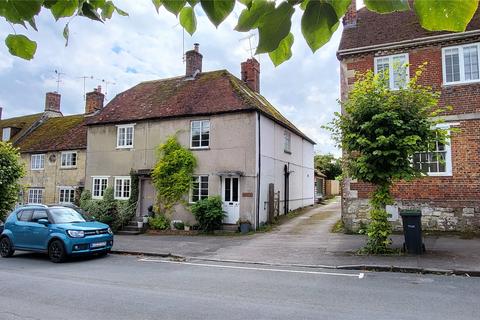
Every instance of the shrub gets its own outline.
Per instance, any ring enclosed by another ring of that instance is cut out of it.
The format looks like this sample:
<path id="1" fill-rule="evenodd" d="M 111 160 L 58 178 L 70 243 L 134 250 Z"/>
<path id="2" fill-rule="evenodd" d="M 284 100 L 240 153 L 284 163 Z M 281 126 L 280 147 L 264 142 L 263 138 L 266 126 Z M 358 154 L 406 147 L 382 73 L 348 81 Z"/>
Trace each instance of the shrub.
<path id="1" fill-rule="evenodd" d="M 219 229 L 222 224 L 222 221 L 225 216 L 225 213 L 222 208 L 222 200 L 218 195 L 213 197 L 209 197 L 201 200 L 192 205 L 191 210 L 199 224 L 200 229 L 207 232 L 211 232 L 214 230 Z"/>
<path id="2" fill-rule="evenodd" d="M 13 208 L 18 199 L 18 195 L 20 190 L 19 179 L 25 175 L 25 171 L 24 164 L 22 163 L 18 149 L 13 147 L 11 143 L 0 141 L 0 220 L 2 220 Z"/>
<path id="3" fill-rule="evenodd" d="M 158 230 L 164 230 L 169 229 L 170 225 L 170 223 L 169 219 L 164 216 L 165 215 L 158 214 L 154 216 L 156 217 L 150 217 L 149 220 L 149 226 L 151 229 Z"/>
<path id="4" fill-rule="evenodd" d="M 115 200 L 113 188 L 109 188 L 105 189 L 103 199 L 99 200 L 93 200 L 91 197 L 91 193 L 89 190 L 85 190 L 80 197 L 80 207 L 85 210 L 90 218 L 94 218 L 98 221 L 109 225 L 113 231 L 116 231 L 128 222 L 135 215 L 136 204 L 124 201 Z"/>
<path id="5" fill-rule="evenodd" d="M 175 229 L 179 230 L 183 230 L 185 225 L 184 223 L 179 221 L 180 222 L 176 222 L 172 225 L 174 225 Z"/>

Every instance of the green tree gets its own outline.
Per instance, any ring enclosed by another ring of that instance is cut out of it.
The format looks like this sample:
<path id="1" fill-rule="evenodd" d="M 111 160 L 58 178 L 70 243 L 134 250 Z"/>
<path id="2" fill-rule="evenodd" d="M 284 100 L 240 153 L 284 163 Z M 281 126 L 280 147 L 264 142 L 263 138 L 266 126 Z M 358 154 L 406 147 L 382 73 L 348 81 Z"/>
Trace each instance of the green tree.
<path id="1" fill-rule="evenodd" d="M 191 34 L 195 32 L 197 24 L 196 13 L 203 12 L 217 28 L 232 12 L 237 1 L 244 8 L 239 17 L 235 31 L 244 32 L 258 30 L 259 38 L 256 53 L 268 53 L 273 63 L 279 65 L 291 57 L 294 38 L 291 32 L 292 17 L 295 12 L 301 12 L 301 28 L 303 36 L 313 53 L 328 42 L 339 25 L 341 19 L 352 0 L 286 0 L 280 1 L 254 0 L 151 0 L 158 13 L 162 7 L 177 16 L 182 27 Z M 11 25 L 17 24 L 37 30 L 35 19 L 41 10 L 50 12 L 57 21 L 62 18 L 67 18 L 63 33 L 68 45 L 69 23 L 72 18 L 79 16 L 102 22 L 111 18 L 114 13 L 124 16 L 128 15 L 111 1 L 103 0 L 1 0 L 0 5 L 0 14 Z M 465 31 L 478 6 L 478 0 L 414 0 L 412 9 L 409 0 L 363 0 L 367 9 L 379 13 L 387 13 L 398 11 L 413 10 L 418 17 L 420 23 L 426 30 L 437 31 L 443 30 L 456 32 Z M 11 54 L 26 59 L 33 59 L 37 46 L 36 42 L 20 34 L 14 33 L 7 36 L 5 42 Z"/>
<path id="2" fill-rule="evenodd" d="M 395 181 L 408 180 L 425 175 L 412 165 L 412 158 L 415 153 L 430 150 L 436 140 L 446 143 L 447 132 L 436 125 L 441 121 L 434 117 L 447 109 L 437 107 L 439 94 L 417 83 L 418 78 L 422 75 L 419 69 L 406 86 L 398 90 L 390 90 L 385 74 L 374 75 L 372 70 L 359 77 L 346 101 L 342 102 L 343 114 L 336 114 L 331 128 L 334 138 L 346 153 L 344 157 L 347 173 L 350 177 L 373 184 L 376 189 L 372 192 L 370 217 L 371 222 L 367 231 L 368 235 L 368 242 L 365 250 L 370 253 L 383 253 L 389 251 L 391 229 L 384 206 L 394 203 L 389 189 Z"/>
<path id="3" fill-rule="evenodd" d="M 319 170 L 321 172 L 326 175 L 327 179 L 332 180 L 336 179 L 338 177 L 342 174 L 341 159 L 337 159 L 331 154 L 327 154 L 325 155 L 315 155 L 314 160 L 315 169 Z"/>
<path id="4" fill-rule="evenodd" d="M 24 164 L 21 162 L 19 150 L 13 147 L 11 143 L 0 141 L 0 218 L 2 221 L 5 217 L 13 208 L 18 199 L 18 195 L 21 187 L 17 181 L 25 175 L 25 171 Z"/>
<path id="5" fill-rule="evenodd" d="M 157 149 L 158 160 L 153 169 L 152 174 L 154 185 L 157 191 L 159 208 L 162 214 L 168 215 L 176 204 L 180 202 L 189 191 L 191 186 L 193 173 L 197 163 L 196 159 L 192 152 L 181 145 L 174 136 L 167 138 L 165 143 L 161 144 Z"/>

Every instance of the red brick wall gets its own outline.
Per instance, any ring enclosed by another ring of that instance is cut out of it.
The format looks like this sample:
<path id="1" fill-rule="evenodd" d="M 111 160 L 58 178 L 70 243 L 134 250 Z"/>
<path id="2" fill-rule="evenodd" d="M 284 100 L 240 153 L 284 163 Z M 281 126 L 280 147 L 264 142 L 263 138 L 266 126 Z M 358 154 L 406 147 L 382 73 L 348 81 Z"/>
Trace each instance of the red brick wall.
<path id="1" fill-rule="evenodd" d="M 480 201 L 480 120 L 458 121 L 460 132 L 453 134 L 451 143 L 452 155 L 452 167 L 453 175 L 449 177 L 427 177 L 410 182 L 397 183 L 392 190 L 397 200 L 455 201 Z M 420 79 L 421 84 L 432 86 L 436 90 L 441 91 L 440 105 L 451 105 L 454 110 L 447 112 L 450 115 L 480 112 L 480 82 L 475 84 L 442 86 L 442 53 L 440 44 L 433 46 L 376 53 L 364 54 L 360 56 L 347 58 L 342 61 L 347 70 L 342 69 L 342 76 L 348 81 L 342 81 L 342 97 L 345 97 L 348 89 L 344 83 L 353 84 L 355 80 L 351 70 L 362 73 L 369 69 L 373 69 L 375 56 L 395 54 L 409 52 L 410 75 L 413 75 L 418 66 L 427 61 L 427 66 Z M 350 184 L 350 190 L 358 190 L 358 199 L 367 198 L 372 189 L 370 185 L 360 182 Z"/>

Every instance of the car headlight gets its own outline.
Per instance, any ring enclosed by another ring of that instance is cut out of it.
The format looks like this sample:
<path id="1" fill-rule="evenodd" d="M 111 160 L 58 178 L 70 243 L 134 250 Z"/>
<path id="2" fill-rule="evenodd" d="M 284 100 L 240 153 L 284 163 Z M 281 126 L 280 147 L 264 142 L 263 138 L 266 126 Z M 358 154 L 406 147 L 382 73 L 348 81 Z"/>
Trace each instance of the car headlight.
<path id="1" fill-rule="evenodd" d="M 111 235 L 113 235 L 113 232 L 111 228 L 109 227 L 107 230 L 107 232 Z"/>
<path id="2" fill-rule="evenodd" d="M 83 238 L 85 235 L 84 231 L 72 230 L 67 230 L 67 233 L 70 237 L 75 238 Z"/>

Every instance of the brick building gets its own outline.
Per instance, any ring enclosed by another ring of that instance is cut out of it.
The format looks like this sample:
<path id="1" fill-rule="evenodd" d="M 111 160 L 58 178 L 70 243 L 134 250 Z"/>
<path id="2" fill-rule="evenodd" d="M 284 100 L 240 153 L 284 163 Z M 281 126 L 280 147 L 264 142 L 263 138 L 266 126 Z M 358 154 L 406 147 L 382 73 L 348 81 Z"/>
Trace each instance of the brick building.
<path id="1" fill-rule="evenodd" d="M 444 115 L 447 128 L 457 128 L 457 132 L 452 132 L 449 145 L 438 144 L 435 150 L 418 154 L 413 159 L 414 165 L 425 171 L 427 176 L 409 183 L 403 182 L 396 184 L 392 190 L 395 198 L 395 205 L 386 208 L 392 216 L 390 220 L 397 229 L 401 226 L 397 210 L 407 208 L 421 208 L 423 228 L 431 230 L 459 231 L 480 229 L 480 81 L 479 66 L 480 44 L 480 12 L 476 13 L 465 32 L 460 33 L 438 32 L 429 32 L 421 27 L 413 11 L 399 12 L 382 15 L 371 12 L 364 8 L 357 11 L 354 1 L 344 19 L 344 29 L 337 56 L 340 62 L 342 99 L 346 99 L 355 79 L 355 73 L 372 69 L 376 72 L 388 70 L 391 90 L 394 90 L 408 79 L 422 63 L 427 62 L 427 66 L 419 82 L 441 92 L 440 105 L 451 105 L 453 110 Z M 368 199 L 373 187 L 363 182 L 346 179 L 343 185 L 342 218 L 347 228 L 357 230 L 361 222 L 368 223 Z"/>

